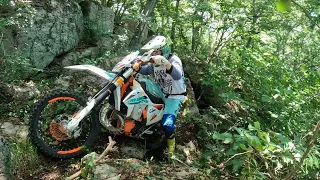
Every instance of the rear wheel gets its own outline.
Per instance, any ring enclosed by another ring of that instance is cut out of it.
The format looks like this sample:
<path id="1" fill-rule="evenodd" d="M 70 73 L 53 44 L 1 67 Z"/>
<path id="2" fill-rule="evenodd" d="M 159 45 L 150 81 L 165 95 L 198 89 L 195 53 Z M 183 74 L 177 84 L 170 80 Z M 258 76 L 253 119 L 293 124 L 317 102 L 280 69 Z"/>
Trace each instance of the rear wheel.
<path id="1" fill-rule="evenodd" d="M 100 129 L 97 112 L 92 110 L 91 114 L 84 118 L 79 124 L 75 131 L 69 133 L 65 127 L 72 118 L 74 114 L 86 106 L 86 99 L 73 92 L 63 91 L 57 91 L 44 97 L 44 98 L 40 100 L 32 107 L 30 117 L 30 135 L 33 142 L 38 148 L 42 152 L 54 158 L 61 158 L 63 159 L 77 157 L 84 154 L 93 144 L 100 131 Z"/>

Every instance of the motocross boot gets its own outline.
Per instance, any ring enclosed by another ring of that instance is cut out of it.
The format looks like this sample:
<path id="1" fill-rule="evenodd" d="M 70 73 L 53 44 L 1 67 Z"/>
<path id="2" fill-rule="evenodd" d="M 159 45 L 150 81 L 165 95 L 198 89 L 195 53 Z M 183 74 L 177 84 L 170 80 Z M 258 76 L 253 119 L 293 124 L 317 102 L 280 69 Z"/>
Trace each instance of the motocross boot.
<path id="1" fill-rule="evenodd" d="M 175 138 L 173 137 L 174 138 L 169 138 L 167 139 L 167 143 L 168 153 L 174 153 L 175 149 Z"/>

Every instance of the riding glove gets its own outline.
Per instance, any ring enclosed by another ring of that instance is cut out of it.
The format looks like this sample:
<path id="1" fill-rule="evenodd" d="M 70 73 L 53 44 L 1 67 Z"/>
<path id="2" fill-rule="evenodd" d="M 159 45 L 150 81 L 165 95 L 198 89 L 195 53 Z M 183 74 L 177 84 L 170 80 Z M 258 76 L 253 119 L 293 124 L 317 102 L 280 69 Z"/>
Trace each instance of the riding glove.
<path id="1" fill-rule="evenodd" d="M 151 60 L 152 59 L 154 64 L 157 65 L 164 65 L 166 66 L 171 63 L 163 56 L 159 55 L 156 56 L 151 56 Z"/>

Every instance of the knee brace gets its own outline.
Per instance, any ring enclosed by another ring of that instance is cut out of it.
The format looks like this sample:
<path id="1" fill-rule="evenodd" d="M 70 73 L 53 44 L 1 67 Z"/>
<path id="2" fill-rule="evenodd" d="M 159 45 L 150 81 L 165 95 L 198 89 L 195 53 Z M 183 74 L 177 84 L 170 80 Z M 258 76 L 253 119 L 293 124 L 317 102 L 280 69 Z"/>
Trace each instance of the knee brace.
<path id="1" fill-rule="evenodd" d="M 175 132 L 175 126 L 176 116 L 171 114 L 164 114 L 162 120 L 162 128 L 167 138 L 172 138 Z"/>

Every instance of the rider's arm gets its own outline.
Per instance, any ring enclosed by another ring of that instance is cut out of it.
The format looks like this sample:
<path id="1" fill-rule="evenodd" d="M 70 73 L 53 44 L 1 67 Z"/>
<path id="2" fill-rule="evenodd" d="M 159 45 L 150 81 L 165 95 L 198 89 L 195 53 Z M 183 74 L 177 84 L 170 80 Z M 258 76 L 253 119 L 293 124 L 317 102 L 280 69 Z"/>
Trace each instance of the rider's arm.
<path id="1" fill-rule="evenodd" d="M 178 80 L 182 77 L 183 73 L 182 65 L 181 61 L 178 57 L 174 56 L 176 57 L 172 57 L 169 62 L 171 63 L 171 67 L 168 71 L 167 69 L 167 73 L 171 75 L 174 80 Z"/>
<path id="2" fill-rule="evenodd" d="M 140 68 L 138 72 L 139 73 L 145 75 L 149 75 L 153 73 L 154 71 L 153 65 L 149 64 L 147 65 L 145 65 Z"/>

